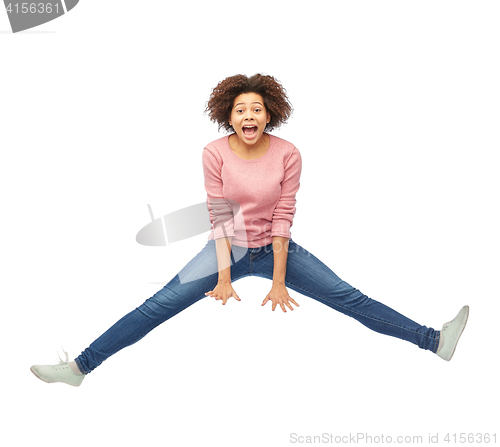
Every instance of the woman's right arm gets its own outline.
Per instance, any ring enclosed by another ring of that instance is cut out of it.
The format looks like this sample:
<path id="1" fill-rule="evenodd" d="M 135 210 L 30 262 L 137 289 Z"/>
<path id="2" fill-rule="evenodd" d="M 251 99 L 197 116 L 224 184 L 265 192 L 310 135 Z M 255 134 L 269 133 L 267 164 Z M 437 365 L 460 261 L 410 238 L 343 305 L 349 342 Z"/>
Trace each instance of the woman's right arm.
<path id="1" fill-rule="evenodd" d="M 217 259 L 219 276 L 218 278 L 219 282 L 231 282 L 230 264 L 231 264 L 230 260 L 232 237 L 230 236 L 228 237 L 220 238 L 215 240 L 216 246 Z"/>
<path id="2" fill-rule="evenodd" d="M 212 153 L 205 148 L 202 159 L 205 181 L 205 186 L 207 193 L 207 205 L 210 215 L 210 219 L 214 229 L 214 235 L 218 267 L 218 282 L 215 288 L 205 294 L 216 298 L 216 300 L 222 300 L 224 305 L 231 296 L 240 301 L 241 301 L 231 285 L 231 273 L 230 269 L 231 263 L 230 259 L 232 238 L 234 234 L 234 225 L 232 208 L 224 197 L 223 190 L 223 184 L 221 176 L 221 160 L 216 158 Z"/>
<path id="3" fill-rule="evenodd" d="M 230 259 L 232 236 L 215 239 L 218 268 L 218 282 L 215 288 L 205 294 L 213 297 L 217 300 L 222 300 L 222 304 L 225 305 L 228 299 L 232 296 L 239 301 L 241 300 L 232 287 L 231 282 L 231 276 L 230 267 L 231 263 Z"/>

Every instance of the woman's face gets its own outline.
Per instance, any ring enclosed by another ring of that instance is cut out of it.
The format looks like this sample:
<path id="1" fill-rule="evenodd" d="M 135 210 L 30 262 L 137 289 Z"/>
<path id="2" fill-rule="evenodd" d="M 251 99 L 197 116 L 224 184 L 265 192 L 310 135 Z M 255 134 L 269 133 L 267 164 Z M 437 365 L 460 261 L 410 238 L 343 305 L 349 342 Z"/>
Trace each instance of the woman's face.
<path id="1" fill-rule="evenodd" d="M 240 141 L 247 145 L 254 145 L 261 140 L 266 125 L 270 120 L 270 114 L 265 110 L 264 103 L 262 96 L 256 93 L 244 93 L 235 98 L 234 103 L 229 122 L 233 127 Z"/>

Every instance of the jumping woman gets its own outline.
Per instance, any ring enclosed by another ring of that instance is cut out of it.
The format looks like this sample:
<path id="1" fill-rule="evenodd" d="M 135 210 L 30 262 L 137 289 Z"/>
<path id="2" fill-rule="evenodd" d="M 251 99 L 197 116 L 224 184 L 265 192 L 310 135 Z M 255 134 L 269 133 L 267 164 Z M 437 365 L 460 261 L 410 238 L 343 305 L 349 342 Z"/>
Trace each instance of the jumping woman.
<path id="1" fill-rule="evenodd" d="M 261 306 L 271 302 L 273 312 L 278 305 L 284 313 L 300 305 L 288 293 L 289 288 L 353 318 L 374 331 L 408 341 L 449 361 L 452 357 L 468 318 L 469 306 L 464 306 L 453 320 L 444 324 L 440 331 L 419 324 L 381 303 L 370 298 L 341 279 L 326 265 L 292 239 L 290 230 L 296 210 L 296 194 L 299 189 L 302 163 L 300 152 L 293 144 L 269 133 L 287 122 L 293 110 L 283 87 L 273 76 L 257 74 L 253 76 L 237 75 L 224 79 L 213 89 L 206 108 L 209 118 L 230 133 L 208 144 L 203 150 L 202 157 L 208 211 L 212 227 L 205 246 L 170 282 L 141 305 L 120 319 L 71 362 L 66 359 L 55 365 L 34 365 L 30 369 L 38 378 L 48 383 L 61 382 L 78 387 L 87 375 L 113 354 L 137 342 L 156 327 L 198 301 L 209 296 L 226 303 L 230 297 L 241 301 L 233 287 L 235 281 L 248 276 L 258 276 L 272 281 L 272 287 Z"/>

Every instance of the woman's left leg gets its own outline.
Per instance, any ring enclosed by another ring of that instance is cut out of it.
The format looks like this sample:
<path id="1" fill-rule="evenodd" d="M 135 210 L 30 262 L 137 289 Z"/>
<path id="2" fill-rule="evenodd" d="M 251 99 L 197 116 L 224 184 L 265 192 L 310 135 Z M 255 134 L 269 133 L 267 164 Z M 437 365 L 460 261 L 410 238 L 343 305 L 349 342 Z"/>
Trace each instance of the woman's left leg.
<path id="1" fill-rule="evenodd" d="M 376 332 L 403 339 L 415 344 L 421 348 L 429 350 L 435 353 L 438 349 L 440 332 L 428 327 L 420 325 L 389 307 L 377 301 L 370 298 L 338 277 L 332 270 L 312 254 L 290 239 L 289 241 L 285 283 L 287 287 L 324 304 L 355 319 Z M 274 260 L 271 243 L 255 260 L 255 275 L 272 279 Z"/>

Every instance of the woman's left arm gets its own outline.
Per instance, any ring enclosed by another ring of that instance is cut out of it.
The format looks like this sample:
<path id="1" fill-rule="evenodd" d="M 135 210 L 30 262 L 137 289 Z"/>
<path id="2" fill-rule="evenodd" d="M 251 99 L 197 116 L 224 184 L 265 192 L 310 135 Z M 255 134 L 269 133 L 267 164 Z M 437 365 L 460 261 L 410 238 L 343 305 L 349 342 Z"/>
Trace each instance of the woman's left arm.
<path id="1" fill-rule="evenodd" d="M 262 306 L 264 306 L 268 301 L 272 301 L 272 310 L 274 311 L 278 303 L 286 314 L 285 304 L 290 310 L 294 310 L 290 303 L 292 303 L 298 307 L 300 306 L 289 295 L 285 283 L 286 269 L 288 254 L 288 247 L 289 239 L 285 237 L 273 236 L 272 240 L 274 260 L 273 281 L 272 288 L 270 292 L 263 301 Z"/>

